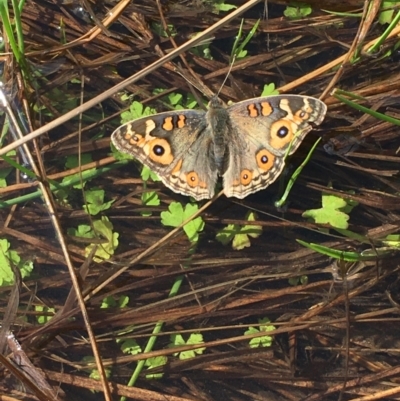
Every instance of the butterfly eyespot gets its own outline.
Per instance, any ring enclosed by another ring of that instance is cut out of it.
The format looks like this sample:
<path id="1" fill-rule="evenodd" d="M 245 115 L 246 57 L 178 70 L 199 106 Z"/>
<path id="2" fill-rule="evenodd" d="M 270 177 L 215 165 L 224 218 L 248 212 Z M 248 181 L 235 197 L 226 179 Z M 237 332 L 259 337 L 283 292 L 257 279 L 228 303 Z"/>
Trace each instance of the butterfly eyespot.
<path id="1" fill-rule="evenodd" d="M 275 156 L 266 149 L 261 149 L 256 155 L 257 166 L 262 170 L 266 171 L 270 170 L 273 166 L 275 161 Z"/>
<path id="2" fill-rule="evenodd" d="M 156 145 L 153 147 L 153 151 L 157 156 L 161 156 L 165 153 L 165 149 L 162 146 L 158 145 Z"/>
<path id="3" fill-rule="evenodd" d="M 253 176 L 253 175 L 252 171 L 245 169 L 246 170 L 242 170 L 240 176 L 240 183 L 243 185 L 247 185 L 251 183 Z"/>
<path id="4" fill-rule="evenodd" d="M 288 136 L 289 131 L 287 127 L 283 126 L 277 131 L 277 133 L 278 137 L 282 138 L 286 137 L 287 134 Z"/>
<path id="5" fill-rule="evenodd" d="M 292 123 L 286 119 L 282 119 L 277 121 L 271 125 L 270 136 L 270 145 L 275 149 L 281 149 L 289 144 L 293 137 L 293 132 L 295 132 L 298 124 Z"/>
<path id="6" fill-rule="evenodd" d="M 301 120 L 308 120 L 310 117 L 309 113 L 303 110 L 298 110 L 300 111 L 296 112 L 294 117 Z"/>
<path id="7" fill-rule="evenodd" d="M 193 172 L 189 172 L 186 176 L 187 181 L 188 185 L 192 187 L 196 187 L 197 186 L 199 181 L 197 173 Z"/>
<path id="8" fill-rule="evenodd" d="M 171 148 L 168 142 L 164 139 L 157 138 L 145 144 L 144 151 L 152 161 L 164 165 L 170 165 L 174 159 Z"/>
<path id="9" fill-rule="evenodd" d="M 197 187 L 206 188 L 206 183 L 202 181 L 199 180 L 199 178 L 198 174 L 193 171 L 192 171 L 186 174 L 186 176 L 187 183 L 190 187 L 194 188 Z"/>

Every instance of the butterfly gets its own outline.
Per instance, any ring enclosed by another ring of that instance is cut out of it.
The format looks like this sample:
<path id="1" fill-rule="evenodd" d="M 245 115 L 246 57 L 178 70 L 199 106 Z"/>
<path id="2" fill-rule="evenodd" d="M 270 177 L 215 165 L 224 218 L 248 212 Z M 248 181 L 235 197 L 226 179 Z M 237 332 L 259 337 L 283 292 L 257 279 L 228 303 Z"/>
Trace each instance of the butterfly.
<path id="1" fill-rule="evenodd" d="M 156 173 L 165 185 L 175 192 L 190 196 L 197 200 L 213 198 L 219 175 L 223 177 L 223 190 L 227 197 L 243 198 L 268 186 L 275 181 L 284 168 L 286 153 L 293 154 L 312 127 L 311 123 L 318 126 L 325 117 L 327 106 L 322 101 L 312 97 L 297 95 L 277 95 L 250 99 L 225 107 L 217 97 L 211 98 L 207 111 L 197 110 L 182 110 L 165 112 L 140 118 L 122 125 L 113 132 L 111 139 L 116 148 L 121 152 L 133 156 Z"/>

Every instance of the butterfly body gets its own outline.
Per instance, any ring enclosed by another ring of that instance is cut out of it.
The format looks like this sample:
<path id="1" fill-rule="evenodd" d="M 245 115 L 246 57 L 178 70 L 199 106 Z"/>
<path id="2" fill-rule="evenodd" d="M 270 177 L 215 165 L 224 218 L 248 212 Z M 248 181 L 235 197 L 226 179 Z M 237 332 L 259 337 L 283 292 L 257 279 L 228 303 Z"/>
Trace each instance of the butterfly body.
<path id="1" fill-rule="evenodd" d="M 264 188 L 274 182 L 284 168 L 284 157 L 290 146 L 289 154 L 293 154 L 312 127 L 310 123 L 321 124 L 326 112 L 326 105 L 321 101 L 311 97 L 296 95 L 279 95 L 246 100 L 225 108 L 217 97 L 212 98 L 207 112 L 194 110 L 183 110 L 161 113 L 140 118 L 122 125 L 112 135 L 111 140 L 119 151 L 132 155 L 156 173 L 167 187 L 178 193 L 191 196 L 198 200 L 211 198 L 214 194 L 215 186 L 219 176 L 223 176 L 223 184 L 225 196 L 241 198 Z"/>

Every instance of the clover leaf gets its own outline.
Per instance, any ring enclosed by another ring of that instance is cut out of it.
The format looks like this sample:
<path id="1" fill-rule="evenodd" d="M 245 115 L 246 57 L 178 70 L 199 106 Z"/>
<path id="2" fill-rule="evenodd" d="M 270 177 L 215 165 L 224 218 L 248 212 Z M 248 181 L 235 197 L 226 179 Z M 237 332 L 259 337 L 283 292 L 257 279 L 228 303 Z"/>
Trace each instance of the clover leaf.
<path id="1" fill-rule="evenodd" d="M 230 224 L 224 228 L 217 233 L 216 239 L 220 242 L 225 245 L 232 241 L 232 248 L 236 250 L 240 250 L 251 246 L 250 238 L 256 238 L 261 235 L 262 231 L 262 226 L 249 224 L 243 225 L 234 224 Z M 249 221 L 256 221 L 256 214 L 253 212 L 249 212 L 245 218 Z"/>
<path id="2" fill-rule="evenodd" d="M 198 206 L 195 204 L 187 204 L 184 208 L 181 203 L 176 202 L 172 202 L 169 206 L 167 211 L 161 212 L 161 221 L 163 225 L 168 226 L 177 227 L 180 225 L 198 211 Z M 204 220 L 199 216 L 192 220 L 188 223 L 184 225 L 183 229 L 187 236 L 191 242 L 198 242 L 199 237 L 199 233 L 204 229 Z"/>

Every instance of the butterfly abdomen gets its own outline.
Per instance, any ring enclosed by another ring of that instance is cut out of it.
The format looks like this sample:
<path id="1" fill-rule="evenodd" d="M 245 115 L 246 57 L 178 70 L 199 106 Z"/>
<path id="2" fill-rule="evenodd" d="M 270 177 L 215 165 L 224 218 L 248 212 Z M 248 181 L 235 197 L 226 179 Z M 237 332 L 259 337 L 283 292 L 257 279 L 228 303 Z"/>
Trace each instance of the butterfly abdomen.
<path id="1" fill-rule="evenodd" d="M 207 114 L 207 120 L 212 133 L 212 154 L 213 152 L 215 167 L 219 174 L 223 172 L 226 157 L 227 143 L 229 139 L 229 133 L 231 130 L 231 124 L 229 114 L 218 98 L 212 98 L 209 104 L 209 108 Z"/>

